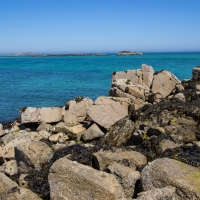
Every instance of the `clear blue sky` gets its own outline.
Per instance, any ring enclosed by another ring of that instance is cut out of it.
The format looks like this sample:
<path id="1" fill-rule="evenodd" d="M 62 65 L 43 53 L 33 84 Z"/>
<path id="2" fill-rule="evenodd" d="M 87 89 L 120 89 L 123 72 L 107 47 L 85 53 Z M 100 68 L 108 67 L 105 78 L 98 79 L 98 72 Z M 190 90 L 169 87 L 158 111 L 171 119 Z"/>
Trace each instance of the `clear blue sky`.
<path id="1" fill-rule="evenodd" d="M 13 53 L 30 51 L 39 53 L 46 52 L 70 53 L 95 52 L 115 52 L 126 49 L 133 51 L 149 52 L 166 51 L 200 51 L 200 0 L 0 0 L 0 53 Z"/>

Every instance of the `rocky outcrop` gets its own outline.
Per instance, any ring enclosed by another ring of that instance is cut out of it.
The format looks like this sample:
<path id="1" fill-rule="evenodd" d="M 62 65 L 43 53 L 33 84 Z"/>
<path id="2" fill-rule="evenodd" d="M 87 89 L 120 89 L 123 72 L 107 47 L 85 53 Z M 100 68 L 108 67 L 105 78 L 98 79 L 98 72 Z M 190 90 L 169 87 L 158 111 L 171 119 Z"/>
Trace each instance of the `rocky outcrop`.
<path id="1" fill-rule="evenodd" d="M 62 120 L 62 117 L 61 108 L 57 107 L 53 107 L 39 108 L 29 107 L 27 108 L 21 109 L 21 122 L 22 124 L 27 123 L 49 123 L 58 122 Z"/>
<path id="2" fill-rule="evenodd" d="M 48 176 L 51 191 L 50 196 L 51 199 L 80 199 L 84 200 L 85 199 L 108 200 L 112 199 L 116 200 L 125 198 L 122 188 L 113 175 L 104 172 L 98 171 L 87 166 L 71 161 L 64 157 L 55 162 L 51 167 L 49 177 Z"/>
<path id="3" fill-rule="evenodd" d="M 108 98 L 104 97 L 98 97 L 94 103 L 94 105 L 90 107 L 88 111 L 87 112 L 88 116 L 95 122 L 101 126 L 106 129 L 109 129 L 114 123 L 127 116 L 128 114 L 128 113 L 123 106 L 119 103 Z"/>
<path id="4" fill-rule="evenodd" d="M 168 186 L 172 186 L 176 187 L 176 193 L 178 196 L 177 200 L 178 199 L 199 199 L 200 197 L 199 183 L 200 183 L 199 179 L 200 175 L 200 170 L 196 168 L 175 160 L 166 158 L 162 158 L 164 159 L 158 159 L 154 161 L 149 165 L 144 168 L 141 174 L 141 178 L 142 184 L 144 191 L 146 191 L 158 188 L 162 188 Z"/>

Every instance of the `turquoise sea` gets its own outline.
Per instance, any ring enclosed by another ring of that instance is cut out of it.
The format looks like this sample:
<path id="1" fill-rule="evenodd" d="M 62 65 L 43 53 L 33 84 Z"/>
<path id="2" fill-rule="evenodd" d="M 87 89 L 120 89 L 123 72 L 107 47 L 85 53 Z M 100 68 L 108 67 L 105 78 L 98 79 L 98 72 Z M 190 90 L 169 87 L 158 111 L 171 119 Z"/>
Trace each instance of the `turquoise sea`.
<path id="1" fill-rule="evenodd" d="M 175 74 L 180 80 L 187 78 L 191 78 L 192 74 L 192 69 L 200 64 L 200 53 L 145 53 L 141 56 L 115 56 L 113 53 L 106 56 L 88 56 L 50 57 L 18 57 L 0 56 L 0 122 L 5 121 L 14 121 L 16 117 L 19 117 L 19 108 L 32 106 L 36 107 L 53 106 L 64 106 L 65 102 L 78 96 L 90 97 L 94 100 L 101 95 L 107 95 L 111 84 L 111 75 L 113 71 L 122 71 L 130 69 L 140 69 L 142 64 L 147 64 L 152 66 L 155 71 L 168 70 Z"/>

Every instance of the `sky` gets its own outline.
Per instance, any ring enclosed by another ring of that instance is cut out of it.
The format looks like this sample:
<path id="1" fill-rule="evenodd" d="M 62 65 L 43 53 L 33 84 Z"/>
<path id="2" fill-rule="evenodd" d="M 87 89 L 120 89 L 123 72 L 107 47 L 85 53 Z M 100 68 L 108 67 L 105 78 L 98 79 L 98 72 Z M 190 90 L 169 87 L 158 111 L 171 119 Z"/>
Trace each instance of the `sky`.
<path id="1" fill-rule="evenodd" d="M 117 52 L 122 50 L 126 50 L 144 52 L 169 52 L 200 51 L 200 0 L 45 0 L 0 0 L 0 53 L 36 52 L 37 53 L 92 53 Z"/>

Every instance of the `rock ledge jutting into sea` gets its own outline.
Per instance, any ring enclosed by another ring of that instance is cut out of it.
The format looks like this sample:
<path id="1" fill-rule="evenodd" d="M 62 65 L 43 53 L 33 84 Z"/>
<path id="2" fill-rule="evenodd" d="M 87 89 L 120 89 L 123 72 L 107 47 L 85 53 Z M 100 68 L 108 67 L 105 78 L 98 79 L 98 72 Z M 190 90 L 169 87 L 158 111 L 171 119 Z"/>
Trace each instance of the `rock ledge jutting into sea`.
<path id="1" fill-rule="evenodd" d="M 192 72 L 192 78 L 180 81 L 171 72 L 164 70 L 157 72 L 149 65 L 143 64 L 141 69 L 118 72 L 113 72 L 109 96 L 100 96 L 93 102 L 90 98 L 78 97 L 67 102 L 61 107 L 44 107 L 40 108 L 26 107 L 20 109 L 20 119 L 10 124 L 4 123 L 0 125 L 0 176 L 1 186 L 0 199 L 28 199 L 32 200 L 43 199 L 70 199 L 121 200 L 128 199 L 147 200 L 151 199 L 156 200 L 195 200 L 200 199 L 200 90 L 200 67 L 195 67 Z"/>

